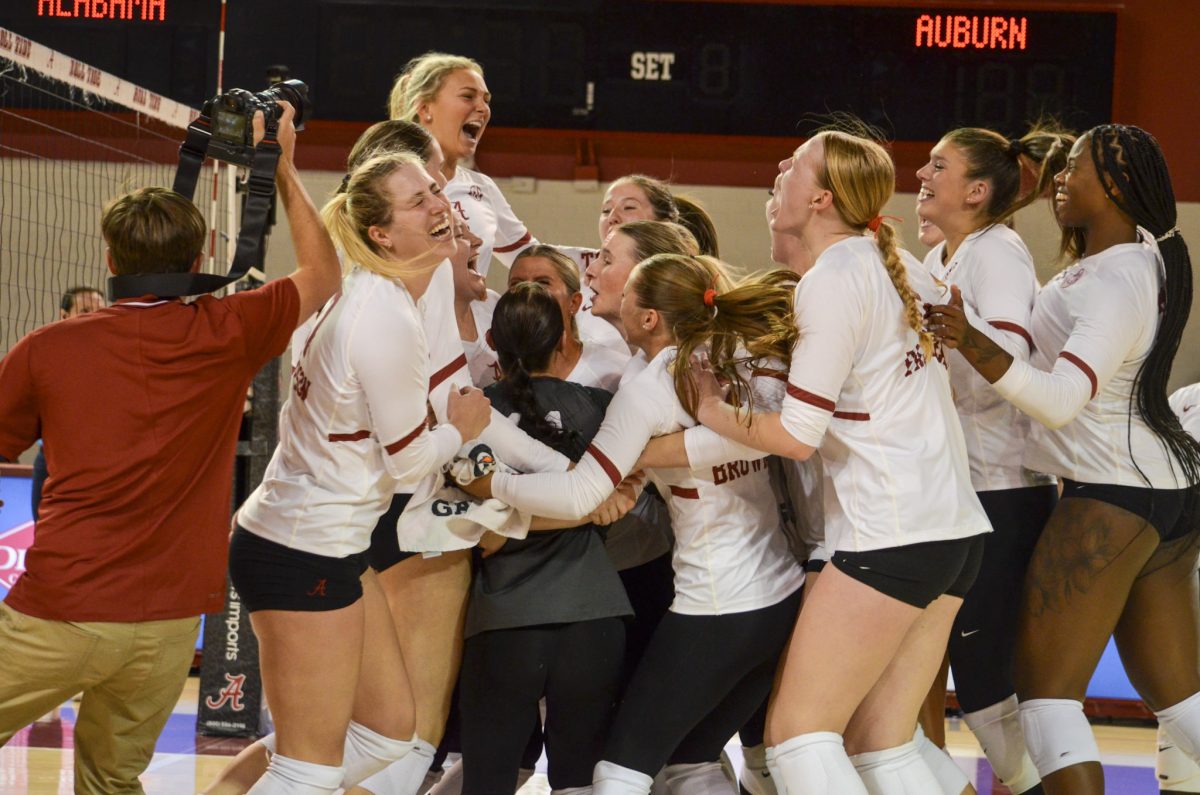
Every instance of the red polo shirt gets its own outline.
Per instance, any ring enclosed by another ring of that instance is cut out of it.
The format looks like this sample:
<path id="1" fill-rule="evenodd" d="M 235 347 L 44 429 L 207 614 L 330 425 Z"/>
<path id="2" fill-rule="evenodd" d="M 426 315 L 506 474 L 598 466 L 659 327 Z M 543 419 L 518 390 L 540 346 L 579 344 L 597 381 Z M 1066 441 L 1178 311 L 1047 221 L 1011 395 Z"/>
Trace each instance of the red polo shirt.
<path id="1" fill-rule="evenodd" d="M 5 601 L 17 611 L 49 620 L 130 622 L 182 618 L 219 610 L 223 607 L 235 443 L 247 389 L 254 375 L 269 359 L 284 352 L 299 317 L 299 295 L 291 279 L 277 279 L 262 288 L 217 299 L 207 295 L 191 303 L 147 299 L 121 302 L 107 309 L 50 324 L 27 335 L 0 361 L 0 456 L 12 460 L 42 437 L 49 471 L 34 540 L 26 558 L 26 570 Z"/>

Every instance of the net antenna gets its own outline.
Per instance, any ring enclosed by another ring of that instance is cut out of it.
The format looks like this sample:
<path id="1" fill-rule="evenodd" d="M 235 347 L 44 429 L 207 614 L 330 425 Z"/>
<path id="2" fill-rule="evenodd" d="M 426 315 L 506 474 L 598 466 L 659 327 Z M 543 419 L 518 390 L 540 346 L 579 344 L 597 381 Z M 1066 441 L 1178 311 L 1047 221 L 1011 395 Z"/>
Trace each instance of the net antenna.
<path id="1" fill-rule="evenodd" d="M 61 293 L 81 284 L 104 292 L 108 273 L 99 222 L 104 203 L 127 191 L 146 186 L 171 187 L 186 126 L 199 114 L 197 110 L 164 97 L 0 27 L 0 356 L 30 330 L 56 319 Z M 239 205 L 235 192 L 236 168 L 217 169 L 211 160 L 202 167 L 200 184 L 212 186 L 207 202 L 196 197 L 210 230 L 203 272 L 225 273 L 233 259 L 238 233 Z"/>

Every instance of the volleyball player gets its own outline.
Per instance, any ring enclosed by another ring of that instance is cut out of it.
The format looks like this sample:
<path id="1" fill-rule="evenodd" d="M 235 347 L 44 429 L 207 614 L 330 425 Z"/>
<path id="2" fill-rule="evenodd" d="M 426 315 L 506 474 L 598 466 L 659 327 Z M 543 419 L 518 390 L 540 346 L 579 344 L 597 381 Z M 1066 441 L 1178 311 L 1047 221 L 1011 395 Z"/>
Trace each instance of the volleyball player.
<path id="1" fill-rule="evenodd" d="M 755 412 L 749 424 L 724 404 L 713 376 L 701 372 L 698 417 L 707 426 L 761 450 L 805 460 L 819 448 L 825 470 L 826 537 L 834 552 L 802 611 L 785 659 L 768 723 L 773 774 L 790 793 L 929 793 L 940 789 L 912 738 L 918 710 L 940 664 L 953 615 L 974 578 L 988 525 L 970 485 L 963 434 L 954 414 L 948 379 L 930 335 L 924 330 L 917 295 L 933 290 L 921 268 L 906 268 L 896 248 L 894 231 L 878 216 L 894 186 L 894 167 L 882 146 L 864 138 L 833 131 L 817 134 L 780 165 L 771 228 L 800 238 L 799 255 L 791 267 L 803 274 L 796 292 L 795 315 L 798 332 L 782 414 Z"/>
<path id="2" fill-rule="evenodd" d="M 1200 766 L 1176 746 L 1161 725 L 1157 734 L 1157 747 L 1156 770 L 1161 793 L 1200 793 Z M 1183 429 L 1194 438 L 1200 439 L 1200 384 L 1192 384 L 1174 391 L 1169 400 L 1170 406 L 1179 418 Z"/>
<path id="3" fill-rule="evenodd" d="M 979 576 L 960 609 L 950 636 L 949 651 L 957 698 L 997 777 L 1015 793 L 1037 792 L 1039 781 L 1020 728 L 1011 669 L 1019 605 L 1010 595 L 1020 591 L 1035 542 L 1058 497 L 1054 478 L 1025 469 L 1021 464 L 1030 420 L 995 391 L 957 351 L 947 354 L 952 390 L 966 440 L 972 482 L 994 531 L 986 538 Z M 930 250 L 923 263 L 937 282 L 957 284 L 977 326 L 1015 359 L 1027 362 L 1032 352 L 1029 319 L 1039 286 L 1033 260 L 1021 237 L 1004 222 L 1045 193 L 1074 139 L 1037 128 L 1013 141 L 985 128 L 960 128 L 947 133 L 931 150 L 929 162 L 916 172 L 922 184 L 918 198 L 918 216 L 939 229 L 945 239 Z M 1032 189 L 1022 193 L 1021 182 L 1025 162 L 1039 168 L 1039 178 Z"/>
<path id="4" fill-rule="evenodd" d="M 619 694 L 625 629 L 622 617 L 633 614 L 627 596 L 594 524 L 531 534 L 524 540 L 509 540 L 477 562 L 466 624 L 463 669 L 460 683 L 465 794 L 513 792 L 520 783 L 518 772 L 531 725 L 542 722 L 537 703 L 545 696 L 549 786 L 556 792 L 590 786 L 593 766 L 598 762 Z M 515 282 L 499 301 L 492 331 L 505 377 L 486 391 L 503 414 L 518 414 L 520 427 L 578 460 L 600 425 L 611 396 L 603 390 L 562 380 L 579 367 L 567 354 L 567 342 L 573 337 L 558 299 L 536 281 Z M 537 257 L 521 256 L 513 265 L 514 274 Z M 566 260 L 566 272 L 575 277 L 575 265 Z"/>
<path id="5" fill-rule="evenodd" d="M 1055 213 L 1082 257 L 1041 288 L 1029 328 L 1036 352 L 1031 364 L 1017 360 L 976 329 L 955 287 L 951 303 L 930 311 L 929 326 L 1004 396 L 1037 421 L 1025 457 L 1026 466 L 1060 476 L 1064 491 L 1035 548 L 1025 585 L 1015 671 L 1021 721 L 1029 751 L 1048 793 L 1097 793 L 1105 790 L 1099 752 L 1082 707 L 1087 684 L 1109 637 L 1114 635 L 1130 680 L 1175 745 L 1194 761 L 1200 758 L 1200 680 L 1194 498 L 1200 474 L 1200 444 L 1183 430 L 1168 403 L 1165 386 L 1191 304 L 1191 267 L 1187 247 L 1176 226 L 1176 204 L 1165 161 L 1155 139 L 1137 127 L 1104 124 L 1081 136 L 1071 149 L 1065 169 L 1055 176 Z"/>
<path id="6" fill-rule="evenodd" d="M 592 786 L 599 792 L 649 792 L 652 778 L 664 764 L 669 788 L 730 789 L 718 759 L 726 740 L 749 718 L 766 694 L 799 604 L 803 574 L 781 533 L 768 468 L 759 461 L 727 461 L 716 467 L 656 471 L 649 474 L 667 500 L 676 537 L 673 561 L 676 594 L 669 613 L 661 620 L 626 690 Z M 587 454 L 571 473 L 491 477 L 491 493 L 510 504 L 545 515 L 569 519 L 590 511 L 629 473 L 649 438 L 694 425 L 688 410 L 687 370 L 674 365 L 716 334 L 723 345 L 749 327 L 757 334 L 768 328 L 761 318 L 785 314 L 790 289 L 766 285 L 768 277 L 758 276 L 733 290 L 714 259 L 662 254 L 640 263 L 627 284 L 621 312 L 629 339 L 650 358 L 646 368 L 621 386 Z M 754 379 L 757 400 L 779 400 L 783 385 L 773 378 Z M 775 314 L 763 312 L 774 301 Z"/>
<path id="7" fill-rule="evenodd" d="M 469 225 L 456 215 L 456 226 L 467 243 L 452 260 L 454 279 L 454 314 L 462 347 L 473 384 L 483 388 L 498 380 L 500 373 L 497 354 L 488 341 L 492 315 L 500 295 L 486 286 L 486 280 L 478 269 L 479 258 L 482 240 L 471 231 Z"/>
<path id="8" fill-rule="evenodd" d="M 448 423 L 427 430 L 425 396 L 428 390 L 428 353 L 415 302 L 425 290 L 437 264 L 451 252 L 454 244 L 447 203 L 419 160 L 407 154 L 374 157 L 354 171 L 345 190 L 323 208 L 324 222 L 352 266 L 338 299 L 327 304 L 293 374 L 293 392 L 283 410 L 281 441 L 261 485 L 239 510 L 230 553 L 230 575 L 250 614 L 260 644 L 262 675 L 276 724 L 276 753 L 252 793 L 323 793 L 351 786 L 413 750 L 413 701 L 392 624 L 376 580 L 365 568 L 371 528 L 387 506 L 395 482 L 415 482 L 451 459 L 464 440 L 475 438 L 490 419 L 487 401 L 477 390 L 452 396 Z"/>
<path id="9" fill-rule="evenodd" d="M 470 58 L 430 51 L 410 61 L 394 83 L 389 100 L 390 118 L 416 122 L 428 129 L 439 144 L 444 157 L 442 170 L 447 182 L 445 187 L 447 199 L 483 242 L 480 249 L 479 272 L 486 277 L 494 254 L 507 266 L 522 248 L 536 241 L 514 213 L 493 179 L 466 166 L 474 160 L 476 149 L 491 118 L 491 94 L 484 79 L 482 66 Z"/>
<path id="10" fill-rule="evenodd" d="M 534 282 L 544 285 L 560 305 L 567 334 L 563 342 L 563 363 L 571 365 L 565 380 L 587 387 L 598 387 L 611 394 L 616 392 L 623 373 L 630 359 L 628 349 L 618 351 L 584 334 L 577 320 L 583 300 L 579 274 L 570 258 L 552 246 L 536 244 L 525 249 L 513 260 L 508 281 L 509 289 L 521 282 Z"/>

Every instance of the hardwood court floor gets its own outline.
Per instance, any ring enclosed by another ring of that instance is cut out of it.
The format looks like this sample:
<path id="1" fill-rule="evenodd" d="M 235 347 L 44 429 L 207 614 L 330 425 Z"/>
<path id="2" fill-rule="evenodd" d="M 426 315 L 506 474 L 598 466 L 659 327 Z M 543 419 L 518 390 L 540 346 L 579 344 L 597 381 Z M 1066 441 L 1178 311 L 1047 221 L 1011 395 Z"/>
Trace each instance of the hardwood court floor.
<path id="1" fill-rule="evenodd" d="M 155 756 L 142 779 L 147 795 L 187 795 L 207 784 L 246 741 L 196 736 L 194 731 L 197 696 L 197 679 L 190 678 L 178 705 L 159 740 Z M 72 791 L 72 729 L 75 712 L 70 703 L 62 708 L 62 720 L 21 730 L 0 752 L 0 795 L 69 795 Z M 1153 795 L 1158 792 L 1154 771 L 1155 731 L 1149 728 L 1099 725 L 1094 727 L 1104 759 L 1107 790 L 1111 795 Z M 960 720 L 947 721 L 947 744 L 957 763 L 970 775 L 980 795 L 1006 795 L 1009 791 L 996 781 L 973 736 Z M 538 772 L 522 790 L 520 795 L 549 795 L 543 759 Z M 741 768 L 741 751 L 735 740 L 727 749 L 735 766 Z"/>

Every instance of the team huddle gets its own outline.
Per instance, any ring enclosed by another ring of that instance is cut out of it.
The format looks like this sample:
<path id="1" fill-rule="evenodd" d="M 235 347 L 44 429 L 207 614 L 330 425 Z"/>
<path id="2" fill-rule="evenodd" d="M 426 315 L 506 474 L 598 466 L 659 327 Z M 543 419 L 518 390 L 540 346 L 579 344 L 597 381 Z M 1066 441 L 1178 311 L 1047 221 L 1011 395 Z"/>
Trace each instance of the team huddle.
<path id="1" fill-rule="evenodd" d="M 699 204 L 642 174 L 613 181 L 601 204 L 598 247 L 549 244 L 533 238 L 490 178 L 467 167 L 492 114 L 482 67 L 468 58 L 431 52 L 408 63 L 390 95 L 390 118 L 367 129 L 348 156 L 346 177 L 296 251 L 337 250 L 344 274 L 332 297 L 279 280 L 262 289 L 293 318 L 291 390 L 280 417 L 280 442 L 262 483 L 236 512 L 227 565 L 259 639 L 263 682 L 277 731 L 244 750 L 204 792 L 512 795 L 545 751 L 554 792 L 732 794 L 739 788 L 721 752 L 735 734 L 744 748 L 741 788 L 752 795 L 959 795 L 975 789 L 940 744 L 947 654 L 961 708 L 997 776 L 1014 793 L 1103 793 L 1101 759 L 1081 702 L 1107 640 L 1114 635 L 1130 679 L 1158 718 L 1172 784 L 1196 775 L 1200 752 L 1196 512 L 1200 459 L 1194 394 L 1167 395 L 1166 385 L 1191 304 L 1191 266 L 1162 152 L 1140 128 L 1107 124 L 1079 134 L 1037 127 L 1017 140 L 977 127 L 947 131 L 918 173 L 923 262 L 902 248 L 882 210 L 896 187 L 892 157 L 864 128 L 820 131 L 782 161 L 765 211 L 775 268 L 738 276 L 720 260 L 716 226 Z M 1012 216 L 1038 201 L 1062 226 L 1062 270 L 1043 286 Z M 493 257 L 510 268 L 503 295 L 484 283 Z M 291 162 L 290 111 L 284 111 L 279 140 Z M 261 343 L 280 354 L 285 332 Z"/>

